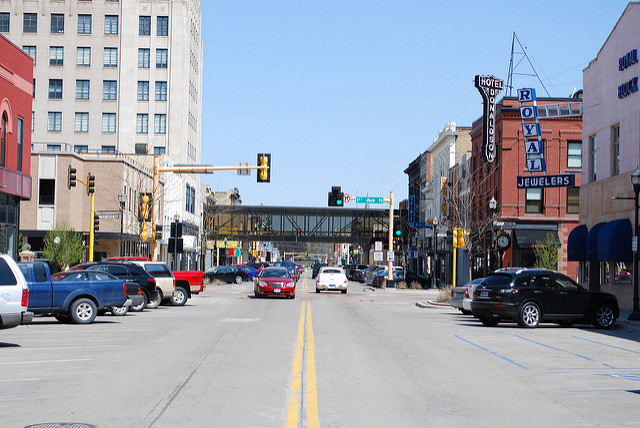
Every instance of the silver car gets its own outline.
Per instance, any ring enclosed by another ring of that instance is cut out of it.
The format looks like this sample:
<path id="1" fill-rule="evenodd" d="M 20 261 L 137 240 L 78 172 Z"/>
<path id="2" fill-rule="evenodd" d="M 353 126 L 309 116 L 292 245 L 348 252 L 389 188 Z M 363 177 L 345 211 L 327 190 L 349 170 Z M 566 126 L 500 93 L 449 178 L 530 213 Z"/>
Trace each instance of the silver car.
<path id="1" fill-rule="evenodd" d="M 15 261 L 9 256 L 4 254 L 0 254 L 0 294 L 2 297 L 0 300 L 0 329 L 6 329 L 31 323 L 34 314 L 28 310 L 28 297 L 29 289 L 26 281 Z"/>
<path id="2" fill-rule="evenodd" d="M 449 302 L 450 306 L 460 310 L 463 314 L 467 315 L 471 315 L 470 303 L 473 297 L 473 292 L 478 284 L 480 284 L 483 278 L 477 278 L 461 286 L 456 287 L 452 289 L 450 298 Z"/>

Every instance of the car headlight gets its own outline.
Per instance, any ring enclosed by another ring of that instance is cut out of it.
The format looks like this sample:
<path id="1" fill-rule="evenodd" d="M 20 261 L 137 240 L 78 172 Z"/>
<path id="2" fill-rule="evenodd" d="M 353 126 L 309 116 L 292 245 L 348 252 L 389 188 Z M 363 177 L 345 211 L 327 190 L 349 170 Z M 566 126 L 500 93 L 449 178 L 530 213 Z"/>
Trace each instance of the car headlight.
<path id="1" fill-rule="evenodd" d="M 269 286 L 269 284 L 263 281 L 259 281 L 259 284 L 257 284 L 261 287 L 265 287 Z"/>

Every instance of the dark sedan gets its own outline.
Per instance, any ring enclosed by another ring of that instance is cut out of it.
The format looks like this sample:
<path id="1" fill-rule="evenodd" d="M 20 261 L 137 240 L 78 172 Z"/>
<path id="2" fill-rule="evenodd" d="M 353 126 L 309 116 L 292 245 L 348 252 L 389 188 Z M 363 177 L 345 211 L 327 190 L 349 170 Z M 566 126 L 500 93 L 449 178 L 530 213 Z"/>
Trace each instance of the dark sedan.
<path id="1" fill-rule="evenodd" d="M 295 280 L 287 269 L 283 267 L 270 267 L 262 270 L 258 275 L 254 276 L 254 294 L 257 298 L 269 295 L 276 296 L 284 296 L 291 299 L 295 299 L 295 294 L 296 284 Z"/>
<path id="2" fill-rule="evenodd" d="M 494 326 L 503 321 L 515 321 L 522 327 L 535 328 L 542 322 L 555 322 L 567 326 L 577 322 L 591 322 L 595 328 L 611 328 L 615 323 L 619 315 L 619 308 L 617 300 L 613 294 L 588 290 L 561 273 L 550 270 L 531 268 L 525 268 L 516 270 L 499 270 L 489 275 L 476 287 L 471 304 L 471 311 L 484 325 Z"/>
<path id="3" fill-rule="evenodd" d="M 204 273 L 205 282 L 211 282 L 217 280 L 228 283 L 233 283 L 240 284 L 244 281 L 248 281 L 248 273 L 234 266 L 218 266 L 212 270 Z"/>

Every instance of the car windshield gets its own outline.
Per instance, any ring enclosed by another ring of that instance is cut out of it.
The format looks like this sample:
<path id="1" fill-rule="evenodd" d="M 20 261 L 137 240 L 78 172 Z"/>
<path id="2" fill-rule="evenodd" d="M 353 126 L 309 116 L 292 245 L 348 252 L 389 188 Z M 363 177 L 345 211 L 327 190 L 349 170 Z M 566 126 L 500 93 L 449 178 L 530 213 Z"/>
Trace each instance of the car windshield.
<path id="1" fill-rule="evenodd" d="M 272 277 L 281 278 L 290 278 L 290 275 L 288 271 L 284 269 L 265 269 L 260 276 L 264 278 L 274 278 Z"/>

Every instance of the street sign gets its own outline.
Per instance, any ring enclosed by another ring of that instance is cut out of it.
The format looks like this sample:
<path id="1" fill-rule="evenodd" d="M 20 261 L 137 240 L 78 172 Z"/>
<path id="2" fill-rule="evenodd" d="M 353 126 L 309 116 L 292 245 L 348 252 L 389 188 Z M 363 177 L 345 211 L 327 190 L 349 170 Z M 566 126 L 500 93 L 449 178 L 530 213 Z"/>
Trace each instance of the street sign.
<path id="1" fill-rule="evenodd" d="M 343 196 L 344 200 L 344 203 L 349 203 L 351 200 L 352 199 L 350 194 L 346 193 Z"/>
<path id="2" fill-rule="evenodd" d="M 382 251 L 383 249 L 383 245 L 382 241 L 375 241 L 374 246 L 374 250 L 377 251 Z"/>
<path id="3" fill-rule="evenodd" d="M 100 219 L 116 219 L 120 218 L 119 212 L 118 214 L 100 214 L 96 216 Z"/>
<path id="4" fill-rule="evenodd" d="M 383 260 L 383 252 L 381 251 L 374 251 L 373 258 L 374 262 L 384 261 Z"/>
<path id="5" fill-rule="evenodd" d="M 384 202 L 384 198 L 382 197 L 367 197 L 357 196 L 356 199 L 356 203 L 361 204 L 383 204 Z"/>
<path id="6" fill-rule="evenodd" d="M 389 261 L 393 262 L 394 260 L 394 252 L 390 251 L 388 252 L 387 253 L 387 261 Z"/>
<path id="7" fill-rule="evenodd" d="M 632 237 L 632 252 L 637 252 L 638 250 L 638 237 L 639 236 L 635 235 L 633 236 Z"/>

